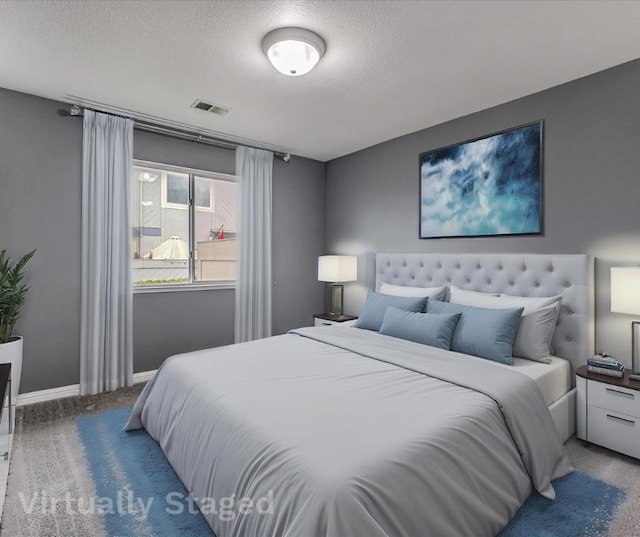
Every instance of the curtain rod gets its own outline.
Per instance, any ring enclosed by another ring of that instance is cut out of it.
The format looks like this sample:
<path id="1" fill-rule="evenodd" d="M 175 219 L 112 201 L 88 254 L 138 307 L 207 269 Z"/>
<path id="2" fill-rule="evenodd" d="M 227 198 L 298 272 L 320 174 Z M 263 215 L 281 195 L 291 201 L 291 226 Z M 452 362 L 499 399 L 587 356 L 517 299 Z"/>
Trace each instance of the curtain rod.
<path id="1" fill-rule="evenodd" d="M 133 120 L 135 129 L 160 135 L 175 138 L 227 149 L 234 149 L 240 145 L 244 145 L 258 149 L 265 149 L 261 147 L 238 143 L 214 137 L 149 122 L 117 114 L 92 109 L 87 107 L 83 108 L 77 105 L 72 105 L 69 111 L 65 110 L 60 110 L 61 115 L 73 117 L 83 117 L 84 109 L 89 109 L 97 112 Z M 281 159 L 287 163 L 292 159 L 290 153 L 286 153 L 274 151 L 274 156 Z"/>

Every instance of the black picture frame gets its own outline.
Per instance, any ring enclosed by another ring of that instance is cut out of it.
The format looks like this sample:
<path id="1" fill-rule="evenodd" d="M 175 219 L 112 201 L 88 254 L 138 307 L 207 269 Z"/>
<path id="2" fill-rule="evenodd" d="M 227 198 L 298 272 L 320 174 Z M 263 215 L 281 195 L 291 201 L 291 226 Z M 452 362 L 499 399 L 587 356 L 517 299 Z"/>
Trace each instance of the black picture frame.
<path id="1" fill-rule="evenodd" d="M 533 122 L 421 153 L 419 157 L 419 210 L 418 239 L 462 238 L 543 235 L 544 230 L 543 153 L 543 120 Z"/>

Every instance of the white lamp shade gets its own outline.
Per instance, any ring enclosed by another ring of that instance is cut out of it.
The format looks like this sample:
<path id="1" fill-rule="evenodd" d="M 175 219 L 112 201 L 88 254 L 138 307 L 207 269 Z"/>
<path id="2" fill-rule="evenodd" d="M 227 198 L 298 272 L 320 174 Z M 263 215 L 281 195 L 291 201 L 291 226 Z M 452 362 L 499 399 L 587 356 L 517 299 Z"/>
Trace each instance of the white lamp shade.
<path id="1" fill-rule="evenodd" d="M 640 314 L 640 267 L 611 267 L 611 312 L 631 314 Z"/>
<path id="2" fill-rule="evenodd" d="M 326 282 L 345 282 L 357 280 L 357 256 L 331 255 L 326 255 L 318 257 L 318 280 Z"/>

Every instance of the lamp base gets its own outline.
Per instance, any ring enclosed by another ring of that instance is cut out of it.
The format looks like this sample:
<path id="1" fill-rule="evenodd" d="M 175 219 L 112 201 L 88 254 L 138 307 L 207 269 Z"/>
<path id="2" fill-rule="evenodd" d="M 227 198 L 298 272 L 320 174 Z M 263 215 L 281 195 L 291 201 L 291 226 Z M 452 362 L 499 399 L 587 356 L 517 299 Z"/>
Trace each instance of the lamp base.
<path id="1" fill-rule="evenodd" d="M 330 315 L 341 316 L 343 315 L 343 298 L 344 294 L 343 289 L 343 285 L 339 284 L 332 284 L 330 287 Z"/>

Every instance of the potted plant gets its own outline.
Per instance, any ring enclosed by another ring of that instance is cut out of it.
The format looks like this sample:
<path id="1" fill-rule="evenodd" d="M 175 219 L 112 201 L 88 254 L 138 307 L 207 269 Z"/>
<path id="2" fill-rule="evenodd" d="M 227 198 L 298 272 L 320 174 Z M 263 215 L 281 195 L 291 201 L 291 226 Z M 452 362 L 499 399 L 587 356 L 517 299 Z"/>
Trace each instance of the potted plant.
<path id="1" fill-rule="evenodd" d="M 25 255 L 16 262 L 12 262 L 3 249 L 0 253 L 0 363 L 11 363 L 12 391 L 12 401 L 15 403 L 19 390 L 22 367 L 22 360 L 23 338 L 13 333 L 16 322 L 21 316 L 21 311 L 26 299 L 26 295 L 29 288 L 23 281 L 25 266 L 34 254 L 35 250 Z"/>

